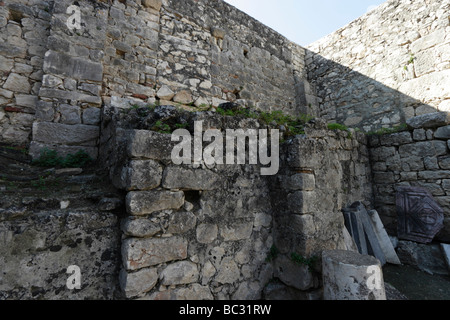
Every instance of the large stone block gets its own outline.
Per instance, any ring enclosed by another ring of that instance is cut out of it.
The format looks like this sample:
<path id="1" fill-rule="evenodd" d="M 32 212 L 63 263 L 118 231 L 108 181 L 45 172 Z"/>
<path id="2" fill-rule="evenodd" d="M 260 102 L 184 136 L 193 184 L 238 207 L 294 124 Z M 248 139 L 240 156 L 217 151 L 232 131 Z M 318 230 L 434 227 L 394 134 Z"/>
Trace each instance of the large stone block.
<path id="1" fill-rule="evenodd" d="M 128 156 L 135 158 L 144 158 L 156 160 L 171 160 L 172 153 L 173 147 L 177 144 L 171 141 L 171 135 L 167 134 L 164 134 L 152 131 L 142 130 L 132 130 L 128 132 L 127 140 L 127 148 Z"/>
<path id="2" fill-rule="evenodd" d="M 129 192 L 126 197 L 126 203 L 127 211 L 129 214 L 138 216 L 151 214 L 151 213 L 163 210 L 172 209 L 178 209 L 182 207 L 184 203 L 184 193 L 180 191 L 176 192 L 166 191 L 142 191 L 138 192 Z"/>
<path id="3" fill-rule="evenodd" d="M 425 157 L 429 157 L 445 155 L 447 152 L 447 146 L 445 141 L 439 141 L 433 140 L 435 141 L 418 142 L 411 144 L 404 145 L 399 147 L 399 153 L 401 158 L 406 158 L 412 156 Z"/>
<path id="4" fill-rule="evenodd" d="M 145 293 L 151 290 L 156 284 L 158 280 L 158 273 L 156 268 L 150 268 L 146 269 L 143 269 L 133 273 L 129 273 L 122 269 L 119 275 L 119 280 L 120 286 L 122 290 L 125 294 L 127 298 L 136 297 Z"/>
<path id="5" fill-rule="evenodd" d="M 306 290 L 311 289 L 314 285 L 314 279 L 312 275 L 307 266 L 296 263 L 287 257 L 283 255 L 276 259 L 275 264 L 276 276 L 284 283 L 299 290 Z"/>
<path id="6" fill-rule="evenodd" d="M 79 80 L 89 80 L 99 82 L 101 82 L 103 78 L 103 67 L 101 63 L 93 62 L 87 59 L 74 57 L 64 53 L 52 51 L 48 51 L 45 55 L 43 68 L 44 72 L 57 75 L 61 75 Z"/>
<path id="7" fill-rule="evenodd" d="M 434 137 L 437 139 L 441 139 L 446 140 L 450 139 L 450 125 L 442 127 L 441 127 L 436 130 L 434 134 Z"/>
<path id="8" fill-rule="evenodd" d="M 124 266 L 127 270 L 136 270 L 175 260 L 184 260 L 187 256 L 187 242 L 185 239 L 178 237 L 172 237 L 168 238 L 159 238 L 141 239 L 131 238 L 125 239 L 122 243 L 122 255 Z"/>
<path id="9" fill-rule="evenodd" d="M 161 272 L 160 277 L 162 285 L 170 286 L 171 285 L 177 285 L 188 284 L 193 283 L 198 281 L 199 276 L 199 272 L 196 264 L 192 262 L 186 261 L 181 261 L 169 265 Z"/>
<path id="10" fill-rule="evenodd" d="M 27 93 L 29 93 L 31 89 L 31 86 L 29 82 L 27 77 L 22 76 L 15 73 L 10 73 L 3 86 L 3 88 L 14 92 Z"/>
<path id="11" fill-rule="evenodd" d="M 96 146 L 99 137 L 100 131 L 99 127 L 95 126 L 81 125 L 83 124 L 71 125 L 48 122 L 35 122 L 33 125 L 33 137 L 34 141 L 50 144 L 58 144 L 72 146 Z"/>
<path id="12" fill-rule="evenodd" d="M 124 183 L 126 190 L 130 191 L 135 190 L 150 190 L 155 188 L 159 186 L 161 182 L 163 170 L 161 165 L 157 162 L 153 160 L 132 160 L 126 168 L 124 168 L 122 172 L 125 179 Z"/>
<path id="13" fill-rule="evenodd" d="M 404 82 L 400 85 L 398 90 L 405 95 L 409 97 L 417 100 L 426 103 L 435 99 L 442 99 L 442 97 L 450 97 L 450 70 L 447 70 L 430 73 L 414 79 Z"/>
<path id="14" fill-rule="evenodd" d="M 165 169 L 163 179 L 162 187 L 169 189 L 196 190 L 212 190 L 217 189 L 220 185 L 220 177 L 212 171 L 204 169 L 190 169 L 179 167 L 172 166 Z"/>
<path id="15" fill-rule="evenodd" d="M 450 113 L 446 112 L 436 112 L 434 113 L 430 113 L 418 116 L 407 120 L 407 125 L 412 128 L 416 129 L 423 128 L 434 128 L 444 126 L 450 123 Z"/>
<path id="16" fill-rule="evenodd" d="M 221 236 L 223 237 L 224 241 L 236 241 L 249 239 L 252 233 L 253 227 L 253 222 L 247 222 L 243 221 L 245 222 L 236 222 L 229 224 L 223 224 L 225 225 L 219 227 Z"/>
<path id="17" fill-rule="evenodd" d="M 125 235 L 129 236 L 142 238 L 147 237 L 151 237 L 153 236 L 162 230 L 161 225 L 146 218 L 128 217 L 121 222 L 121 229 Z"/>
<path id="18" fill-rule="evenodd" d="M 324 288 L 324 300 L 386 300 L 386 295 L 384 283 L 383 274 L 380 263 L 376 258 L 349 251 L 333 250 L 335 251 L 324 251 L 322 255 L 322 264 Z"/>

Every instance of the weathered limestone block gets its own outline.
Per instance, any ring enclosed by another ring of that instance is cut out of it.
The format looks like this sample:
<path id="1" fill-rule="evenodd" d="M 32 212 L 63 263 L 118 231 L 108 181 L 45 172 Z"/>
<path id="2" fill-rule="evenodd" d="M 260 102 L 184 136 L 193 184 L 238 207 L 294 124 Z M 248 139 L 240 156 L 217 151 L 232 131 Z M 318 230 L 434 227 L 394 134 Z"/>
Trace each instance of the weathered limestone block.
<path id="1" fill-rule="evenodd" d="M 283 189 L 290 190 L 295 191 L 293 190 L 312 191 L 315 189 L 315 177 L 313 173 L 297 173 L 287 177 L 283 176 L 279 176 L 280 184 Z"/>
<path id="2" fill-rule="evenodd" d="M 14 73 L 10 73 L 3 86 L 3 88 L 14 92 L 27 93 L 29 93 L 31 89 L 31 86 L 29 82 L 27 77 Z"/>
<path id="3" fill-rule="evenodd" d="M 194 101 L 190 92 L 185 90 L 179 92 L 173 97 L 173 101 L 184 105 L 188 105 L 194 102 Z"/>
<path id="4" fill-rule="evenodd" d="M 137 237 L 142 238 L 147 237 L 151 237 L 158 233 L 162 230 L 160 224 L 152 221 L 147 218 L 129 217 L 125 218 L 127 219 L 122 220 L 121 225 L 121 229 L 125 235 L 133 237 Z"/>
<path id="5" fill-rule="evenodd" d="M 157 187 L 161 184 L 162 178 L 163 169 L 161 165 L 157 162 L 153 160 L 132 160 L 127 167 L 123 169 L 122 173 L 124 181 L 124 185 L 127 191 L 138 190 L 144 191 L 153 189 Z"/>
<path id="6" fill-rule="evenodd" d="M 446 141 L 441 141 L 433 140 L 435 141 L 418 142 L 411 144 L 403 145 L 399 147 L 399 153 L 401 158 L 411 157 L 412 156 L 425 157 L 446 155 L 447 151 Z"/>
<path id="7" fill-rule="evenodd" d="M 413 142 L 411 135 L 411 133 L 407 131 L 403 132 L 386 135 L 380 136 L 380 141 L 381 145 L 388 146 L 396 146 L 411 143 Z"/>
<path id="8" fill-rule="evenodd" d="M 142 5 L 147 8 L 152 8 L 158 11 L 159 11 L 162 5 L 162 0 L 142 0 Z"/>
<path id="9" fill-rule="evenodd" d="M 81 102 L 85 102 L 90 104 L 99 106 L 103 103 L 101 97 L 97 96 L 92 96 L 92 95 L 77 91 L 71 91 L 55 89 L 47 88 L 41 88 L 39 91 L 39 97 L 52 98 L 69 101 L 69 100 Z"/>
<path id="10" fill-rule="evenodd" d="M 169 238 L 159 238 L 141 239 L 131 238 L 125 239 L 122 243 L 122 254 L 124 266 L 127 270 L 136 270 L 148 267 L 175 260 L 184 260 L 187 256 L 187 242 L 185 239 L 178 237 L 171 237 Z"/>
<path id="11" fill-rule="evenodd" d="M 165 100 L 170 101 L 175 95 L 175 94 L 168 86 L 164 85 L 157 91 L 156 96 L 162 100 Z"/>
<path id="12" fill-rule="evenodd" d="M 253 222 L 235 222 L 228 224 L 223 224 L 225 225 L 219 227 L 220 231 L 220 235 L 223 237 L 224 241 L 237 241 L 242 240 L 249 239 L 252 233 L 253 227 Z"/>
<path id="13" fill-rule="evenodd" d="M 167 134 L 164 134 L 152 131 L 142 130 L 132 130 L 128 132 L 127 139 L 127 151 L 129 157 L 138 158 L 144 158 L 156 160 L 171 160 L 171 155 L 173 147 L 177 144 L 171 141 L 171 135 Z"/>
<path id="14" fill-rule="evenodd" d="M 16 105 L 30 108 L 34 110 L 36 107 L 38 100 L 37 96 L 32 95 L 18 94 L 15 96 L 16 100 Z"/>
<path id="15" fill-rule="evenodd" d="M 215 224 L 208 223 L 204 223 L 199 225 L 196 230 L 196 238 L 199 243 L 203 244 L 207 244 L 211 243 L 215 240 L 217 239 L 218 233 L 218 226 Z M 450 188 L 450 184 L 449 182 L 449 186 Z"/>
<path id="16" fill-rule="evenodd" d="M 324 251 L 322 255 L 322 266 L 324 289 L 324 300 L 386 300 L 386 296 L 382 271 L 380 262 L 376 258 L 351 251 L 333 250 L 335 251 Z"/>
<path id="17" fill-rule="evenodd" d="M 436 112 L 434 113 L 430 113 L 415 117 L 407 120 L 407 122 L 408 126 L 415 129 L 424 128 L 432 128 L 444 126 L 450 123 L 450 113 L 446 112 Z"/>
<path id="18" fill-rule="evenodd" d="M 199 272 L 196 264 L 192 262 L 186 261 L 181 261 L 169 265 L 161 272 L 160 277 L 162 285 L 170 286 L 171 285 L 177 285 L 188 284 L 193 283 L 198 281 L 199 276 Z"/>
<path id="19" fill-rule="evenodd" d="M 306 290 L 311 289 L 314 285 L 314 279 L 311 272 L 309 271 L 308 266 L 298 264 L 293 261 L 287 257 L 283 255 L 276 259 L 275 264 L 276 276 L 284 283 L 299 290 Z"/>
<path id="20" fill-rule="evenodd" d="M 126 205 L 128 214 L 139 216 L 146 215 L 159 211 L 169 209 L 178 209 L 182 207 L 184 203 L 184 193 L 180 191 L 176 192 L 166 191 L 141 191 L 137 192 L 133 191 L 128 193 L 126 197 Z"/>
<path id="21" fill-rule="evenodd" d="M 442 169 L 446 170 L 450 170 L 450 156 L 445 156 L 447 157 L 442 157 L 438 158 L 439 163 L 439 167 Z"/>
<path id="22" fill-rule="evenodd" d="M 235 282 L 239 279 L 240 275 L 240 270 L 238 266 L 232 257 L 225 257 L 221 262 L 218 268 L 216 277 L 213 280 L 223 284 L 230 284 Z"/>
<path id="23" fill-rule="evenodd" d="M 80 124 L 81 122 L 80 108 L 77 106 L 63 104 L 59 106 L 58 111 L 60 112 L 61 116 L 61 123 L 68 124 Z"/>
<path id="24" fill-rule="evenodd" d="M 435 131 L 434 136 L 436 139 L 441 139 L 446 140 L 450 139 L 450 125 L 447 126 L 438 128 L 438 129 Z"/>
<path id="25" fill-rule="evenodd" d="M 125 294 L 127 298 L 131 298 L 136 297 L 145 293 L 151 290 L 156 284 L 158 280 L 158 273 L 156 268 L 146 268 L 133 273 L 129 273 L 122 269 L 119 275 L 119 280 L 120 286 L 122 290 Z"/>
<path id="26" fill-rule="evenodd" d="M 103 67 L 101 63 L 93 62 L 86 59 L 76 57 L 60 52 L 48 51 L 45 55 L 43 69 L 45 73 L 51 73 L 55 75 L 61 75 L 79 80 L 88 80 L 101 82 L 103 78 Z"/>
<path id="27" fill-rule="evenodd" d="M 220 177 L 215 173 L 209 170 L 203 169 L 188 169 L 181 167 L 170 166 L 166 168 L 164 172 L 162 187 L 170 189 L 201 190 L 212 190 L 217 189 L 220 185 Z"/>
<path id="28" fill-rule="evenodd" d="M 313 213 L 317 207 L 317 202 L 320 201 L 317 197 L 316 193 L 313 191 L 297 191 L 288 195 L 287 200 L 289 204 L 291 212 L 297 214 L 302 214 Z"/>
<path id="29" fill-rule="evenodd" d="M 172 234 L 182 234 L 187 232 L 195 228 L 197 219 L 195 215 L 191 212 L 176 212 L 171 215 L 171 216 L 167 230 L 167 233 Z"/>
<path id="30" fill-rule="evenodd" d="M 99 127 L 80 124 L 74 125 L 46 122 L 35 122 L 33 125 L 33 135 L 34 141 L 52 144 L 59 144 L 71 146 L 96 146 L 100 132 Z"/>
<path id="31" fill-rule="evenodd" d="M 431 33 L 430 34 L 418 39 L 411 44 L 411 48 L 412 52 L 418 52 L 429 48 L 439 44 L 444 43 L 445 35 L 446 35 L 445 30 L 446 29 L 437 29 L 437 30 Z"/>
<path id="32" fill-rule="evenodd" d="M 92 107 L 84 110 L 83 109 L 82 121 L 83 119 L 83 124 L 88 125 L 97 125 L 100 123 L 101 117 L 101 109 L 99 108 Z"/>

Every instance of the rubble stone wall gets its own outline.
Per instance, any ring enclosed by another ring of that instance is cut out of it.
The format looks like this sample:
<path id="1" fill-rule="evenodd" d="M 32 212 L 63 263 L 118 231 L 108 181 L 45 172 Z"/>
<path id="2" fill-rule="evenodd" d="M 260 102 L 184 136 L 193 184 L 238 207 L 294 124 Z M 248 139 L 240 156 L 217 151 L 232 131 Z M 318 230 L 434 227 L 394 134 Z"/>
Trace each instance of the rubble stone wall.
<path id="1" fill-rule="evenodd" d="M 428 1 L 390 0 L 340 29 L 307 47 L 306 56 L 306 63 L 308 71 L 308 80 L 316 91 L 320 102 L 320 115 L 328 119 L 353 127 L 358 127 L 367 132 L 404 123 L 412 117 L 436 111 L 450 111 L 450 38 L 449 1 Z"/>
<path id="2" fill-rule="evenodd" d="M 261 176 L 260 165 L 174 165 L 171 154 L 176 142 L 171 141 L 171 135 L 143 129 L 134 129 L 131 115 L 114 108 L 105 110 L 102 132 L 107 135 L 99 155 L 109 167 L 110 177 L 116 187 L 126 192 L 127 217 L 122 220 L 122 269 L 120 277 L 121 287 L 127 298 L 169 299 L 241 299 L 279 298 L 282 293 L 267 285 L 277 278 L 282 287 L 293 295 L 289 298 L 316 299 L 321 295 L 320 259 L 312 267 L 295 261 L 294 256 L 312 260 L 326 249 L 346 249 L 343 232 L 344 221 L 341 209 L 358 200 L 372 198 L 369 159 L 366 136 L 361 133 L 329 130 L 325 122 L 319 120 L 307 126 L 305 135 L 289 139 L 280 149 L 281 165 L 279 172 L 273 176 Z M 215 128 L 225 132 L 225 128 L 264 128 L 257 120 L 238 117 L 224 117 L 214 113 L 190 114 L 191 120 L 204 121 L 203 129 Z"/>
<path id="3" fill-rule="evenodd" d="M 374 197 L 375 206 L 390 234 L 397 235 L 396 187 L 407 186 L 420 187 L 428 190 L 436 201 L 444 211 L 444 228 L 436 237 L 436 241 L 448 242 L 450 238 L 450 151 L 450 128 L 445 116 L 440 122 L 433 121 L 426 125 L 421 121 L 412 127 L 402 132 L 370 137 L 370 148 L 371 164 L 373 173 Z M 412 119 L 426 119 L 426 115 Z"/>
<path id="4" fill-rule="evenodd" d="M 134 99 L 135 103 L 167 102 L 198 107 L 215 106 L 227 101 L 238 101 L 244 105 L 268 111 L 274 109 L 295 115 L 300 112 L 314 114 L 314 106 L 308 104 L 309 94 L 305 88 L 304 49 L 223 1 L 144 1 L 138 0 L 116 1 L 42 1 L 9 0 L 0 2 L 0 25 L 3 41 L 0 53 L 1 64 L 0 99 L 1 142 L 28 145 L 31 140 L 30 154 L 37 158 L 43 148 L 58 149 L 62 155 L 83 149 L 96 159 L 98 153 L 100 108 L 114 97 Z"/>

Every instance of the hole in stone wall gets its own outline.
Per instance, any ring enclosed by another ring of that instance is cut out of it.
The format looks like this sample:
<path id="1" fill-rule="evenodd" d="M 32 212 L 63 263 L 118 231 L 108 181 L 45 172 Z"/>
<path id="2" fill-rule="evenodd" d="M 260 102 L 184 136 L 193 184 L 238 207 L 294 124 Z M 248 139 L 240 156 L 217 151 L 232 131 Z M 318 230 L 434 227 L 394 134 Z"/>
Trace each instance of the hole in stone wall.
<path id="1" fill-rule="evenodd" d="M 125 57 L 125 53 L 127 53 L 118 49 L 116 49 L 116 55 L 122 59 L 126 58 Z"/>
<path id="2" fill-rule="evenodd" d="M 15 10 L 10 9 L 9 16 L 9 20 L 14 21 L 20 24 L 21 24 L 23 17 L 24 19 L 23 13 Z"/>
<path id="3" fill-rule="evenodd" d="M 186 201 L 191 203 L 196 207 L 200 206 L 200 202 L 201 196 L 200 191 L 190 190 L 188 191 L 184 191 Z"/>
<path id="4" fill-rule="evenodd" d="M 243 51 L 244 57 L 248 58 L 248 53 L 250 52 L 246 49 L 244 49 L 244 53 Z"/>

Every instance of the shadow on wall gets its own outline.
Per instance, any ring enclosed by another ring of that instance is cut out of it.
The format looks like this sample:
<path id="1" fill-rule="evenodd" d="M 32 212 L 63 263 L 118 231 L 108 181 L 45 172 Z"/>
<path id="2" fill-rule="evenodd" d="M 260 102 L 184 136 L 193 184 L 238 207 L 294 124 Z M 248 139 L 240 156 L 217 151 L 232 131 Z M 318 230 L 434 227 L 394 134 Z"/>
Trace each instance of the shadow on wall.
<path id="1" fill-rule="evenodd" d="M 337 63 L 307 49 L 306 55 L 308 71 L 308 78 L 318 95 L 321 116 L 331 122 L 335 122 L 360 129 L 371 134 L 369 141 L 370 156 L 374 189 L 374 204 L 390 234 L 397 235 L 396 191 L 398 187 L 407 186 L 422 187 L 429 191 L 444 210 L 445 228 L 435 239 L 442 241 L 450 241 L 450 143 L 449 116 L 446 107 L 449 103 L 450 91 L 450 70 L 438 71 L 417 77 L 414 70 L 407 67 L 399 74 L 403 77 L 396 90 L 355 70 Z"/>
<path id="2" fill-rule="evenodd" d="M 359 128 L 366 132 L 376 131 L 382 128 L 390 128 L 404 124 L 413 117 L 435 112 L 449 110 L 450 100 L 444 100 L 450 97 L 450 70 L 431 73 L 415 79 L 414 71 L 409 67 L 411 62 L 406 59 L 404 67 L 399 67 L 399 72 L 395 81 L 398 82 L 399 90 L 394 89 L 380 82 L 344 65 L 337 63 L 307 49 L 306 54 L 308 73 L 308 80 L 314 88 L 319 100 L 319 112 L 320 116 L 330 121 L 334 121 L 350 127 Z"/>

